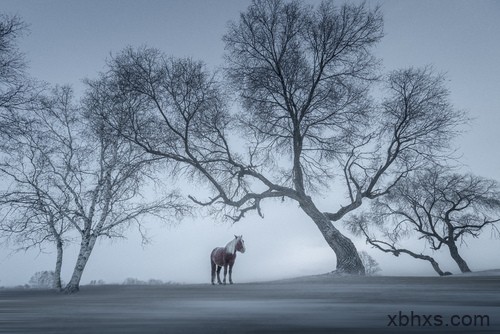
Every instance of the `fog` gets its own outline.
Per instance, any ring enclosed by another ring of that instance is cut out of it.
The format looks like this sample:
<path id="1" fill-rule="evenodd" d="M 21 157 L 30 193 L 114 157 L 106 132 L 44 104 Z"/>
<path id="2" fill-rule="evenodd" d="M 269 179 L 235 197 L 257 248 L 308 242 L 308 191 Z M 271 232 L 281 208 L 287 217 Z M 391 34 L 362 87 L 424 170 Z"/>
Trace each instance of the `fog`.
<path id="1" fill-rule="evenodd" d="M 95 77 L 104 67 L 106 57 L 128 45 L 156 47 L 175 56 L 188 56 L 205 61 L 214 69 L 223 65 L 224 46 L 221 40 L 227 21 L 238 19 L 238 13 L 249 5 L 247 1 L 49 1 L 30 1 L 0 0 L 1 13 L 17 14 L 29 25 L 30 33 L 21 38 L 19 47 L 27 56 L 32 76 L 52 84 L 72 84 L 78 95 L 83 89 L 82 79 Z M 327 245 L 314 223 L 292 201 L 266 200 L 263 205 L 264 219 L 252 212 L 236 224 L 218 221 L 210 216 L 201 214 L 167 226 L 151 221 L 146 223 L 151 242 L 143 245 L 140 233 L 133 227 L 128 231 L 126 239 L 98 241 L 82 278 L 82 284 L 101 279 L 109 283 L 120 283 L 129 277 L 147 280 L 151 278 L 174 282 L 193 283 L 210 282 L 209 254 L 214 247 L 223 246 L 236 235 L 243 235 L 247 249 L 246 254 L 238 254 L 233 274 L 234 282 L 251 282 L 324 273 L 335 269 L 335 254 Z M 369 1 L 370 6 L 381 3 L 385 22 L 385 36 L 375 52 L 383 59 L 384 70 L 432 64 L 434 68 L 447 74 L 452 103 L 458 108 L 466 110 L 473 119 L 470 127 L 455 141 L 464 170 L 500 181 L 500 161 L 498 131 L 500 120 L 500 96 L 499 92 L 500 64 L 500 45 L 497 41 L 500 34 L 500 3 L 491 1 L 451 1 Z M 0 286 L 13 286 L 27 283 L 33 273 L 43 270 L 54 270 L 55 250 L 49 245 L 41 250 L 14 252 L 16 245 L 4 245 L 0 250 Z M 397 258 L 371 248 L 360 238 L 352 237 L 359 250 L 365 250 L 378 261 L 384 275 L 436 275 L 429 264 L 403 255 Z M 461 246 L 463 255 L 473 270 L 500 268 L 500 240 L 492 239 L 487 229 L 481 237 Z M 343 190 L 332 188 L 331 192 L 318 196 L 321 208 L 338 208 L 345 202 Z M 69 245 L 65 250 L 62 278 L 68 282 L 78 250 Z M 457 273 L 458 269 L 445 252 L 433 254 L 444 270 Z M 191 184 L 181 184 L 184 193 L 198 190 Z M 414 243 L 415 251 L 424 251 L 424 244 Z M 351 237 L 339 223 L 338 227 Z"/>

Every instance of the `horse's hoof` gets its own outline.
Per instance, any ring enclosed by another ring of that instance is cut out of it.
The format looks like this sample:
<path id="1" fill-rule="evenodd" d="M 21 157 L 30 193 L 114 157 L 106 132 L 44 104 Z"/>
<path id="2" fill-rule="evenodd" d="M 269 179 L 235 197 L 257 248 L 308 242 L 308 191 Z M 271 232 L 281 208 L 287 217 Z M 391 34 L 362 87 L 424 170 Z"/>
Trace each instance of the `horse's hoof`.
<path id="1" fill-rule="evenodd" d="M 215 283 L 213 282 L 210 284 L 215 285 Z"/>
<path id="2" fill-rule="evenodd" d="M 231 286 L 233 283 L 234 282 L 230 282 Z"/>

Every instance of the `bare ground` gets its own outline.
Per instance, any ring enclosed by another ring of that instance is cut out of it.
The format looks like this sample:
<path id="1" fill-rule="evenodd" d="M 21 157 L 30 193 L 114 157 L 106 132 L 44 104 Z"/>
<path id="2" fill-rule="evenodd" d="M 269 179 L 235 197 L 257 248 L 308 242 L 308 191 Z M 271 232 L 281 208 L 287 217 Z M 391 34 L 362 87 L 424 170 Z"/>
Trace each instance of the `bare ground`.
<path id="1" fill-rule="evenodd" d="M 498 271 L 481 275 L 465 275 L 446 277 L 357 277 L 325 275 L 272 282 L 239 284 L 223 286 L 199 285 L 122 286 L 83 286 L 77 295 L 65 295 L 49 290 L 32 290 L 6 289 L 0 290 L 0 333 L 354 333 L 462 332 L 467 333 L 500 332 L 500 278 Z"/>

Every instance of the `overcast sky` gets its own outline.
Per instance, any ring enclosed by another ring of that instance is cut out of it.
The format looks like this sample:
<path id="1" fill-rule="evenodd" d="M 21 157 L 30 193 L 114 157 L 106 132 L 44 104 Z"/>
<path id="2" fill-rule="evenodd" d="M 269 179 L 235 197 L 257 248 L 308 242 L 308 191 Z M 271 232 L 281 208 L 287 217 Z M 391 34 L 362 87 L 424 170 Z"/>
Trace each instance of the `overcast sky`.
<path id="1" fill-rule="evenodd" d="M 239 13 L 248 6 L 249 1 L 223 0 L 177 1 L 37 0 L 0 0 L 0 12 L 19 15 L 30 26 L 30 33 L 22 38 L 19 46 L 29 59 L 31 75 L 50 84 L 72 84 L 78 93 L 83 90 L 82 79 L 91 78 L 104 69 L 105 59 L 128 45 L 156 47 L 173 56 L 188 56 L 205 61 L 212 69 L 223 65 L 224 46 L 221 39 L 229 20 L 237 20 Z M 382 1 L 367 1 L 371 7 L 381 3 L 385 24 L 385 37 L 376 49 L 386 71 L 403 67 L 432 65 L 439 71 L 446 73 L 452 101 L 456 107 L 467 111 L 474 120 L 467 133 L 456 140 L 465 171 L 500 180 L 500 155 L 498 133 L 500 121 L 500 1 L 460 1 L 454 0 L 442 1 Z M 233 275 L 235 282 L 263 280 L 329 272 L 335 268 L 335 257 L 314 224 L 295 205 L 269 201 L 264 204 L 264 220 L 253 214 L 234 225 L 214 221 L 211 217 L 186 219 L 173 227 L 150 226 L 151 244 L 142 247 L 137 231 L 131 229 L 127 240 L 97 242 L 82 279 L 82 285 L 97 279 L 119 283 L 128 277 L 195 283 L 209 281 L 210 271 L 209 254 L 213 247 L 222 246 L 233 238 L 233 234 L 243 234 L 248 252 L 238 255 Z M 0 248 L 0 287 L 27 283 L 32 274 L 41 270 L 54 270 L 55 251 L 49 245 L 42 254 L 37 251 L 12 254 L 10 248 Z M 428 263 L 401 256 L 396 258 L 369 248 L 362 239 L 353 238 L 359 250 L 367 250 L 381 265 L 384 275 L 435 275 Z M 471 240 L 462 251 L 472 270 L 500 268 L 500 240 L 492 240 L 488 231 L 478 240 Z M 77 249 L 67 247 L 62 280 L 69 281 Z M 443 261 L 442 269 L 457 273 L 456 265 L 446 260 L 447 254 L 435 255 Z M 338 195 L 320 200 L 322 204 L 337 208 L 342 204 Z"/>

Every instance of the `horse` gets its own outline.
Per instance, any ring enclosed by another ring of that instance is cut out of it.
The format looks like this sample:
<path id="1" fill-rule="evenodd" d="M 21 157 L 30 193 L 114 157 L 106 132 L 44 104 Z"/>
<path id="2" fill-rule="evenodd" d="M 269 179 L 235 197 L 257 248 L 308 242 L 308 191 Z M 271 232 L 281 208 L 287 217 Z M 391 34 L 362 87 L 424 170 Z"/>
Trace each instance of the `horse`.
<path id="1" fill-rule="evenodd" d="M 212 250 L 210 258 L 211 262 L 211 282 L 213 286 L 215 283 L 215 274 L 217 270 L 217 278 L 218 284 L 226 284 L 226 279 L 228 268 L 229 266 L 229 283 L 233 285 L 232 276 L 232 269 L 234 265 L 237 251 L 244 253 L 245 249 L 244 241 L 242 236 L 236 236 L 235 234 L 235 238 L 228 243 L 225 247 L 218 247 Z M 224 278 L 222 283 L 220 279 L 220 272 L 223 266 L 224 268 Z"/>

